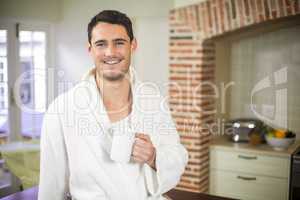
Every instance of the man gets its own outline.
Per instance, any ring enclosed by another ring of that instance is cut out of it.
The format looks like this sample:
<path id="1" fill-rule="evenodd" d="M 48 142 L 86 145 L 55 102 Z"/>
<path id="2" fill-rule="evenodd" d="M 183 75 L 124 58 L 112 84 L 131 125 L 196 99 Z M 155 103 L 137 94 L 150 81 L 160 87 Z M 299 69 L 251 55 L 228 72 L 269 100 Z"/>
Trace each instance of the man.
<path id="1" fill-rule="evenodd" d="M 62 200 L 69 194 L 73 200 L 136 200 L 151 199 L 156 200 L 164 199 L 162 194 L 175 187 L 184 171 L 187 160 L 187 153 L 185 149 L 180 143 L 178 135 L 168 109 L 165 105 L 162 97 L 157 95 L 155 90 L 148 84 L 138 83 L 130 72 L 131 55 L 135 51 L 137 44 L 133 34 L 131 21 L 125 14 L 111 10 L 105 10 L 93 17 L 88 26 L 88 50 L 95 64 L 94 68 L 87 73 L 81 82 L 65 94 L 59 96 L 49 107 L 45 115 L 41 139 L 41 156 L 39 194 L 39 200 Z M 114 131 L 125 132 L 128 127 L 136 132 L 130 162 L 123 163 L 112 160 L 110 156 Z"/>

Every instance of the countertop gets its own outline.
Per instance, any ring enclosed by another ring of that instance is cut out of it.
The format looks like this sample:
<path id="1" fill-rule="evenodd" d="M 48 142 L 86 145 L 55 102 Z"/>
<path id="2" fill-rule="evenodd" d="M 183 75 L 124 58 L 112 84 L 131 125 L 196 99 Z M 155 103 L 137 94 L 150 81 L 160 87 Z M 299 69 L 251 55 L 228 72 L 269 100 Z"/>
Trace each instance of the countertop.
<path id="1" fill-rule="evenodd" d="M 8 153 L 13 152 L 17 152 L 34 151 L 39 151 L 40 149 L 40 145 L 38 140 L 31 140 L 33 141 L 25 142 L 14 142 L 0 145 L 0 152 L 6 152 Z"/>
<path id="2" fill-rule="evenodd" d="M 209 195 L 183 191 L 175 190 L 175 189 L 170 191 L 166 194 L 174 200 L 231 200 L 228 198 L 226 198 Z M 39 187 L 34 187 L 29 189 L 22 191 L 24 192 L 19 192 L 15 194 L 2 198 L 0 199 L 3 200 L 37 200 L 38 188 Z"/>
<path id="3" fill-rule="evenodd" d="M 21 192 L 16 193 L 0 199 L 3 200 L 37 200 L 38 189 L 37 187 L 33 187 L 33 188 L 28 189 Z"/>
<path id="4" fill-rule="evenodd" d="M 296 140 L 293 144 L 286 149 L 281 151 L 275 150 L 272 147 L 265 143 L 257 145 L 253 145 L 249 143 L 235 143 L 229 140 L 228 137 L 224 136 L 216 136 L 212 138 L 210 145 L 211 148 L 216 148 L 226 150 L 231 150 L 233 149 L 237 151 L 244 152 L 242 151 L 248 152 L 252 152 L 257 154 L 261 154 L 273 156 L 288 157 L 290 157 L 293 152 L 300 146 L 300 140 Z"/>
<path id="5" fill-rule="evenodd" d="M 202 193 L 200 193 L 188 192 L 174 189 L 165 194 L 167 194 L 172 200 L 234 200 L 230 198 L 228 198 L 222 197 L 210 195 Z"/>

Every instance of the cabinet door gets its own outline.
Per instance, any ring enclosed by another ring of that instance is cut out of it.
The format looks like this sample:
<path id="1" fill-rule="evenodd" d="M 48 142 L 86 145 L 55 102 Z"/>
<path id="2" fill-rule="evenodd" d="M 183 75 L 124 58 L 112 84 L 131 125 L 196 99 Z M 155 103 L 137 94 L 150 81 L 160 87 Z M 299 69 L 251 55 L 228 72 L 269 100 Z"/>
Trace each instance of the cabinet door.
<path id="1" fill-rule="evenodd" d="M 210 154 L 210 168 L 215 169 L 225 170 L 237 172 L 248 173 L 263 175 L 281 178 L 288 178 L 289 174 L 289 169 L 290 163 L 289 158 L 285 157 L 280 157 L 264 155 L 257 154 L 244 152 L 228 151 L 221 150 L 211 149 Z"/>
<path id="2" fill-rule="evenodd" d="M 264 176 L 256 176 L 252 174 L 231 172 L 220 170 L 210 170 L 210 194 L 216 195 L 247 200 L 288 200 L 288 179 L 282 178 L 276 178 Z"/>

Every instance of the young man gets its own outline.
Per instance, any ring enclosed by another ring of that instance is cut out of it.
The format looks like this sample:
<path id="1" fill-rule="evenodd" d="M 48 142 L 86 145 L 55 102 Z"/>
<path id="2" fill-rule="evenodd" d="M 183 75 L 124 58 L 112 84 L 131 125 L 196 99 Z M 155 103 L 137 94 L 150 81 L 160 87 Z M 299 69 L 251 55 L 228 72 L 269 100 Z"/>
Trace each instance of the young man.
<path id="1" fill-rule="evenodd" d="M 159 200 L 164 199 L 162 194 L 175 187 L 184 171 L 187 161 L 187 152 L 181 144 L 172 119 L 163 99 L 150 85 L 137 82 L 130 71 L 131 56 L 137 45 L 133 34 L 131 21 L 125 14 L 111 10 L 105 10 L 93 17 L 88 26 L 88 50 L 95 64 L 94 68 L 90 70 L 80 83 L 66 93 L 58 97 L 49 107 L 44 119 L 43 129 L 41 139 L 41 156 L 39 194 L 39 200 L 63 200 L 68 193 L 72 199 L 81 200 Z M 131 158 L 129 162 L 119 162 L 112 159 L 110 153 L 115 132 L 126 133 L 128 127 L 136 133 L 131 151 Z"/>

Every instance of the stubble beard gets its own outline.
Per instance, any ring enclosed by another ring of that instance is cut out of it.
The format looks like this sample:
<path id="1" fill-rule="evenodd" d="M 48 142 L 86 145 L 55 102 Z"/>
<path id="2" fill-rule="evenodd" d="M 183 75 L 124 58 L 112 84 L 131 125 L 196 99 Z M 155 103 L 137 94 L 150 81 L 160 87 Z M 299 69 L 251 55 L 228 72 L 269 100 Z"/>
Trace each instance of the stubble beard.
<path id="1" fill-rule="evenodd" d="M 112 76 L 108 75 L 105 74 L 105 72 L 102 76 L 104 80 L 108 81 L 112 81 L 113 82 L 123 80 L 125 76 L 123 73 L 121 73 L 117 75 Z"/>
<path id="2" fill-rule="evenodd" d="M 106 81 L 113 82 L 121 81 L 125 78 L 128 78 L 128 73 L 129 69 L 123 71 L 121 70 L 120 69 L 117 73 L 113 73 L 102 71 L 99 73 L 100 77 L 101 78 Z"/>
<path id="3" fill-rule="evenodd" d="M 121 64 L 122 66 L 122 64 L 129 65 L 124 68 L 125 67 L 119 67 L 118 71 L 112 71 L 112 72 L 109 70 L 106 71 L 101 65 L 105 65 L 105 63 L 98 63 L 98 67 L 96 64 L 96 68 L 98 72 L 98 75 L 100 75 L 100 78 L 104 80 L 104 81 L 113 82 L 121 81 L 127 78 L 128 80 L 129 76 L 129 72 L 130 62 L 129 63 L 126 62 Z M 124 58 L 122 58 L 121 62 L 125 61 L 124 60 Z M 130 58 L 129 59 L 130 61 Z"/>

